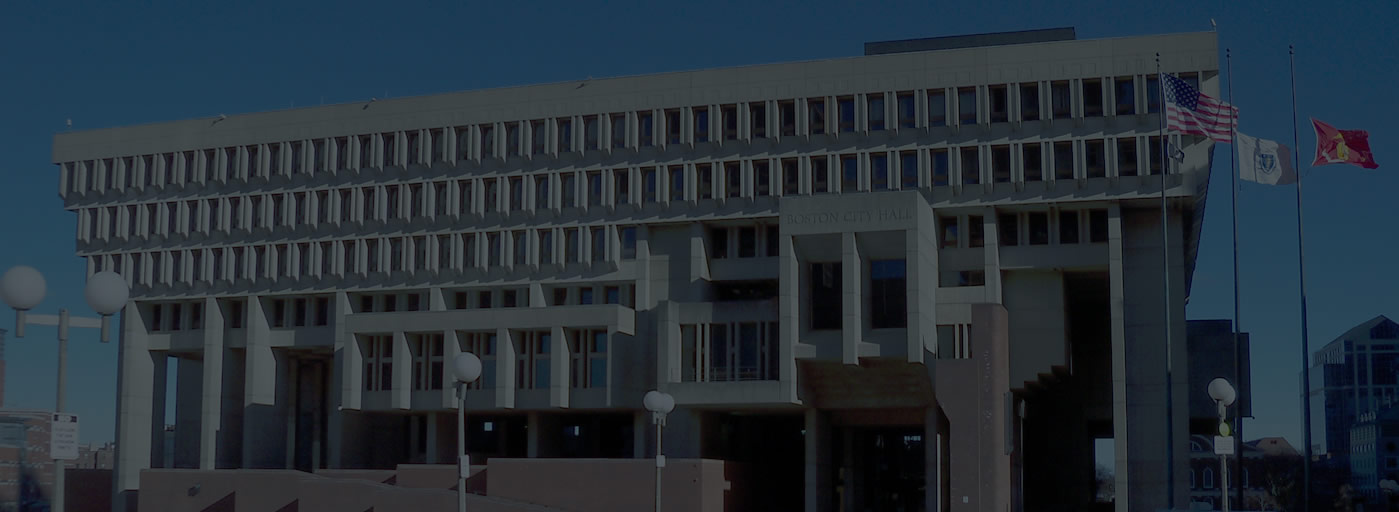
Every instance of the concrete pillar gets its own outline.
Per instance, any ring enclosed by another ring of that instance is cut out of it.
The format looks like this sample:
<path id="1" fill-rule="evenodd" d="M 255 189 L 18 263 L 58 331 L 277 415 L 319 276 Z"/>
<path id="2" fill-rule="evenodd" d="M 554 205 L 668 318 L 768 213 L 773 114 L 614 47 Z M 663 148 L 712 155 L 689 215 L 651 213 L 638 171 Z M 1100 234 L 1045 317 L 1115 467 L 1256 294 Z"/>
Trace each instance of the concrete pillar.
<path id="1" fill-rule="evenodd" d="M 778 310 L 780 337 L 778 354 L 779 360 L 778 378 L 783 397 L 793 402 L 797 401 L 798 388 L 796 380 L 797 370 L 795 355 L 795 347 L 802 328 L 800 287 L 801 263 L 796 253 L 793 236 L 779 232 L 779 295 Z"/>
<path id="2" fill-rule="evenodd" d="M 540 438 L 542 434 L 541 413 L 537 411 L 531 411 L 527 413 L 527 457 L 532 458 L 536 458 L 540 457 Z"/>
<path id="3" fill-rule="evenodd" d="M 805 410 L 805 434 L 804 439 L 805 447 L 804 462 L 805 472 L 804 511 L 809 512 L 829 512 L 832 508 L 832 484 L 830 476 L 831 467 L 830 424 L 826 414 L 815 408 L 810 408 Z"/>
<path id="4" fill-rule="evenodd" d="M 217 468 L 218 438 L 219 429 L 222 422 L 224 351 L 224 316 L 217 299 L 208 296 L 204 301 L 203 308 L 204 325 L 202 397 L 201 401 L 198 467 L 203 470 L 211 470 Z"/>
<path id="5" fill-rule="evenodd" d="M 164 390 L 164 385 L 156 387 L 157 375 L 164 375 L 164 354 L 150 351 L 145 323 L 135 302 L 128 302 L 120 316 L 119 353 L 120 362 L 118 369 L 116 444 L 114 475 L 114 510 L 121 512 L 135 512 L 135 497 L 140 485 L 140 471 L 150 467 L 153 450 L 152 442 L 156 432 L 163 432 L 163 420 L 155 415 L 158 410 L 162 416 L 164 411 L 163 397 L 158 407 L 155 403 L 156 389 Z"/>
<path id="6" fill-rule="evenodd" d="M 645 458 L 655 455 L 650 448 L 654 443 L 654 439 L 650 433 L 654 433 L 654 427 L 650 420 L 650 412 L 644 411 L 637 411 L 633 413 L 633 458 Z"/>
<path id="7" fill-rule="evenodd" d="M 426 436 L 426 453 L 425 464 L 438 464 L 443 462 L 439 455 L 440 437 L 443 434 L 440 432 L 441 424 L 440 419 L 441 413 L 433 412 L 427 412 L 424 421 L 427 421 Z"/>
<path id="8" fill-rule="evenodd" d="M 982 209 L 983 221 L 985 292 L 985 302 L 993 304 L 1003 304 L 1003 292 L 1001 280 L 1001 268 L 999 256 L 999 237 L 998 220 L 995 207 L 987 207 Z"/>
<path id="9" fill-rule="evenodd" d="M 554 407 L 565 408 L 569 407 L 570 391 L 570 384 L 569 365 L 570 353 L 564 329 L 560 326 L 553 326 L 550 332 L 550 394 L 550 405 Z"/>
<path id="10" fill-rule="evenodd" d="M 200 403 L 202 375 L 201 368 L 202 362 L 193 358 L 182 357 L 176 358 L 175 421 L 173 464 L 175 468 L 198 468 L 200 461 L 201 407 Z"/>
<path id="11" fill-rule="evenodd" d="M 250 469 L 281 468 L 284 463 L 286 402 L 288 360 L 284 351 L 273 349 L 270 345 L 270 329 L 260 297 L 252 296 L 248 300 L 247 342 L 245 352 L 243 435 L 242 467 Z"/>
<path id="12" fill-rule="evenodd" d="M 331 321 L 334 334 L 334 358 L 328 368 L 330 372 L 327 423 L 327 448 L 326 467 L 334 469 L 344 468 L 343 453 L 343 445 L 345 441 L 345 415 L 342 408 L 358 409 L 359 405 L 359 396 L 358 391 L 362 385 L 359 369 L 362 365 L 357 344 L 353 335 L 344 329 L 345 318 L 350 312 L 349 296 L 344 292 L 336 292 L 332 301 Z"/>
<path id="13" fill-rule="evenodd" d="M 392 333 L 392 358 L 391 362 L 392 370 L 392 381 L 390 385 L 390 403 L 391 407 L 403 410 L 407 410 L 411 408 L 412 379 L 413 381 L 412 368 L 413 357 L 405 333 L 400 331 Z"/>
<path id="14" fill-rule="evenodd" d="M 863 297 L 861 293 L 861 285 L 863 280 L 861 260 L 854 232 L 841 233 L 842 277 L 842 363 L 854 365 L 859 363 L 859 350 L 863 328 Z"/>
<path id="15" fill-rule="evenodd" d="M 1114 435 L 1116 447 L 1118 489 L 1127 489 L 1131 494 L 1124 499 L 1119 490 L 1117 510 L 1134 510 L 1163 507 L 1167 503 L 1166 444 L 1166 426 L 1162 419 L 1166 405 L 1166 348 L 1163 315 L 1161 216 L 1158 209 L 1121 210 L 1114 208 L 1109 211 L 1109 245 L 1119 247 L 1116 254 L 1110 254 L 1110 272 L 1113 313 L 1113 343 Z M 1184 274 L 1181 224 L 1178 215 L 1169 218 L 1170 318 L 1173 370 L 1170 383 L 1172 396 L 1173 459 L 1175 506 L 1188 506 L 1189 443 L 1188 438 L 1188 393 L 1201 391 L 1187 389 L 1184 307 Z"/>
<path id="16" fill-rule="evenodd" d="M 516 386 L 516 347 L 512 339 L 510 331 L 505 328 L 498 328 L 496 343 L 496 363 L 497 367 L 496 378 L 496 403 L 499 408 L 513 409 L 515 404 Z"/>
<path id="17" fill-rule="evenodd" d="M 1109 260 L 1112 402 L 1113 431 L 1115 462 L 1114 484 L 1115 492 L 1115 511 L 1120 512 L 1130 511 L 1129 503 L 1136 493 L 1130 486 L 1127 418 L 1128 412 L 1126 338 L 1123 300 L 1124 294 L 1123 253 L 1122 236 L 1123 228 L 1120 208 L 1114 204 L 1109 210 Z"/>

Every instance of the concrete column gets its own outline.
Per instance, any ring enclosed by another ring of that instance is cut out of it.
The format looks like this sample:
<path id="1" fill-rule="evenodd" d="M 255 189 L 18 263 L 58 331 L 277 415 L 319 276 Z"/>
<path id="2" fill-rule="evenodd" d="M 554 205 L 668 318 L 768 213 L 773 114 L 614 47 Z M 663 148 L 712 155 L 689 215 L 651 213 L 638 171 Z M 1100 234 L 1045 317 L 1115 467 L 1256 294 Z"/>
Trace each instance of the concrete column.
<path id="1" fill-rule="evenodd" d="M 656 309 L 657 321 L 657 367 L 655 383 L 656 389 L 664 389 L 669 383 L 681 381 L 683 377 L 682 370 L 682 362 L 680 328 L 678 320 L 678 304 L 668 301 L 665 305 Z"/>
<path id="2" fill-rule="evenodd" d="M 862 310 L 863 306 L 863 297 L 861 293 L 861 285 L 863 280 L 861 260 L 857 246 L 855 234 L 849 231 L 841 234 L 842 276 L 842 361 L 846 364 L 859 364 L 859 350 L 863 328 Z"/>
<path id="3" fill-rule="evenodd" d="M 800 294 L 801 263 L 796 253 L 792 236 L 779 231 L 779 301 L 778 310 L 780 334 L 778 378 L 782 396 L 793 402 L 797 401 L 798 386 L 796 382 L 797 372 L 795 354 L 795 347 L 802 328 L 802 321 L 800 313 L 802 301 Z"/>
<path id="4" fill-rule="evenodd" d="M 527 413 L 527 457 L 532 458 L 536 458 L 540 457 L 540 438 L 542 433 L 541 414 L 537 411 L 531 411 Z"/>
<path id="5" fill-rule="evenodd" d="M 455 411 L 458 406 L 457 392 L 458 388 L 453 369 L 454 361 L 462 352 L 458 333 L 454 328 L 442 331 L 444 347 L 444 369 L 441 382 L 443 391 L 440 406 L 445 409 Z"/>
<path id="6" fill-rule="evenodd" d="M 360 404 L 358 391 L 362 385 L 359 369 L 362 365 L 357 344 L 352 334 L 345 330 L 345 319 L 351 310 L 347 294 L 343 292 L 336 292 L 332 301 L 331 319 L 335 345 L 333 362 L 328 367 L 331 373 L 328 402 L 327 427 L 327 467 L 335 469 L 343 468 L 342 446 L 345 441 L 345 415 L 341 408 L 357 409 Z"/>
<path id="7" fill-rule="evenodd" d="M 632 298 L 636 309 L 649 309 L 654 307 L 651 290 L 651 269 L 650 236 L 648 225 L 641 225 L 636 227 L 636 258 L 635 262 L 636 274 L 636 296 Z M 669 189 L 665 189 L 664 197 L 668 200 L 669 196 Z M 668 176 L 668 171 L 662 174 Z"/>
<path id="8" fill-rule="evenodd" d="M 633 413 L 633 458 L 645 458 L 656 455 L 650 452 L 650 447 L 654 445 L 654 438 L 652 437 L 654 428 L 650 421 L 650 412 L 644 411 L 637 411 Z"/>
<path id="9" fill-rule="evenodd" d="M 805 464 L 805 472 L 804 511 L 809 512 L 829 512 L 832 508 L 832 484 L 830 476 L 831 453 L 830 442 L 830 421 L 823 412 L 813 407 L 805 410 Z"/>
<path id="10" fill-rule="evenodd" d="M 999 254 L 999 231 L 995 208 L 987 207 L 982 210 L 983 220 L 985 291 L 985 302 L 995 304 L 1003 304 L 1003 295 Z"/>
<path id="11" fill-rule="evenodd" d="M 560 326 L 551 327 L 550 338 L 550 406 L 564 408 L 569 407 L 570 389 L 569 361 L 570 355 L 567 340 L 564 329 Z"/>
<path id="12" fill-rule="evenodd" d="M 177 365 L 175 395 L 176 403 L 174 423 L 175 427 L 173 463 L 175 468 L 195 468 L 199 466 L 200 460 L 201 408 L 200 404 L 202 375 L 201 369 L 202 363 L 197 359 L 182 357 L 175 359 Z"/>
<path id="13" fill-rule="evenodd" d="M 164 410 L 163 398 L 158 408 L 154 405 L 156 388 L 163 390 L 165 386 L 155 387 L 156 376 L 164 374 L 163 362 L 164 354 L 150 351 L 145 325 L 139 309 L 134 302 L 128 302 L 120 317 L 117 404 L 116 445 L 114 475 L 114 510 L 121 512 L 135 512 L 134 499 L 139 487 L 140 470 L 151 467 L 153 429 L 157 425 L 155 412 Z"/>
<path id="14" fill-rule="evenodd" d="M 1114 372 L 1115 390 L 1121 377 L 1124 394 L 1121 405 L 1125 423 L 1122 437 L 1115 424 L 1115 439 L 1119 446 L 1125 441 L 1127 446 L 1117 452 L 1119 475 L 1126 468 L 1131 488 L 1137 492 L 1126 503 L 1131 510 L 1163 506 L 1167 501 L 1167 478 L 1174 480 L 1174 502 L 1178 508 L 1188 504 L 1189 444 L 1188 439 L 1188 395 L 1201 391 L 1188 389 L 1184 312 L 1184 256 L 1180 218 L 1174 212 L 1169 219 L 1169 298 L 1171 353 L 1167 354 L 1163 313 L 1161 216 L 1157 208 L 1120 210 L 1117 215 L 1122 257 L 1109 271 L 1121 274 L 1122 293 L 1113 297 L 1113 304 L 1122 303 L 1122 375 Z M 1166 424 L 1162 421 L 1167 401 L 1166 357 L 1174 362 L 1170 382 L 1171 387 L 1173 452 L 1166 454 Z M 1167 456 L 1173 459 L 1173 474 L 1166 475 Z M 1117 419 L 1118 397 L 1114 395 L 1114 415 Z M 1117 339 L 1114 335 L 1114 358 L 1118 358 Z M 1110 211 L 1110 245 L 1114 217 Z"/>
<path id="15" fill-rule="evenodd" d="M 244 378 L 242 467 L 252 469 L 280 468 L 284 461 L 281 456 L 285 448 L 285 426 L 287 377 L 286 372 L 288 363 L 285 353 L 270 347 L 270 329 L 260 297 L 250 296 L 248 300 L 247 342 L 245 352 L 245 373 Z"/>
<path id="16" fill-rule="evenodd" d="M 1136 493 L 1130 487 L 1128 439 L 1127 421 L 1128 413 L 1126 339 L 1123 299 L 1124 293 L 1123 254 L 1122 236 L 1123 228 L 1120 208 L 1115 204 L 1109 208 L 1109 264 L 1112 397 L 1112 408 L 1115 466 L 1114 480 L 1115 496 L 1115 511 L 1128 512 L 1130 501 Z"/>
<path id="17" fill-rule="evenodd" d="M 516 386 L 516 349 L 509 330 L 504 328 L 498 328 L 496 344 L 496 363 L 497 367 L 496 380 L 496 403 L 499 408 L 513 409 L 515 404 Z"/>
<path id="18" fill-rule="evenodd" d="M 426 464 L 438 464 L 444 462 L 440 457 L 439 450 L 440 440 L 442 433 L 440 432 L 441 424 L 440 419 L 441 413 L 433 412 L 428 412 L 423 420 L 427 422 L 426 435 Z"/>
<path id="19" fill-rule="evenodd" d="M 413 358 L 405 333 L 399 331 L 392 334 L 392 381 L 390 385 L 390 404 L 392 408 L 406 410 L 411 408 L 413 374 L 412 376 Z"/>
<path id="20" fill-rule="evenodd" d="M 208 296 L 204 301 L 203 307 L 204 327 L 202 396 L 201 401 L 198 467 L 203 470 L 211 470 L 217 468 L 218 434 L 222 422 L 224 351 L 224 316 L 217 299 Z"/>
<path id="21" fill-rule="evenodd" d="M 703 224 L 698 222 L 692 222 L 689 229 L 690 241 L 690 282 L 709 280 L 710 276 L 708 265 L 708 259 L 707 244 Z M 682 299 L 698 300 L 698 297 L 685 297 Z M 674 297 L 674 299 L 680 300 L 682 298 Z"/>

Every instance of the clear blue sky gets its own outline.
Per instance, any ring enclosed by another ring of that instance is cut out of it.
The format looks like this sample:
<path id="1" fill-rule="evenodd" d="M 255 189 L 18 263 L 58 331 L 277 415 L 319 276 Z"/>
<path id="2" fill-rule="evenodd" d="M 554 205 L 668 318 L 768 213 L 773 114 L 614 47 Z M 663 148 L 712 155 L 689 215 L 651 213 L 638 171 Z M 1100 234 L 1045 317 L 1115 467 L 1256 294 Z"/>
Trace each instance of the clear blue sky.
<path id="1" fill-rule="evenodd" d="M 39 312 L 65 307 L 84 315 L 82 262 L 74 256 L 75 215 L 65 212 L 57 195 L 57 172 L 50 159 L 52 137 L 70 117 L 77 130 L 300 106 L 574 79 L 859 55 L 866 41 L 1070 26 L 1083 38 L 1210 30 L 1210 18 L 1218 20 L 1221 47 L 1234 49 L 1235 97 L 1246 133 L 1291 143 L 1287 45 L 1297 45 L 1299 117 L 1317 116 L 1339 127 L 1369 129 L 1379 171 L 1336 166 L 1306 171 L 1314 140 L 1304 123 L 1300 143 L 1305 175 L 1307 252 L 1312 346 L 1318 348 L 1349 327 L 1380 314 L 1399 316 L 1399 232 L 1394 229 L 1399 213 L 1399 158 L 1392 87 L 1399 79 L 1390 20 L 1399 19 L 1399 7 L 1390 2 L 1332 5 L 1321 2 L 1115 2 L 795 2 L 760 6 L 742 2 L 613 2 L 602 8 L 577 2 L 444 2 L 433 4 L 410 2 L 219 2 L 147 2 L 119 7 L 97 2 L 8 2 L 0 16 L 0 215 L 0 270 L 18 264 L 35 265 L 48 277 L 50 292 Z M 1300 342 L 1294 188 L 1249 185 L 1240 192 L 1240 249 L 1244 328 L 1253 334 L 1256 421 L 1247 423 L 1248 437 L 1283 434 L 1296 445 L 1300 440 L 1298 380 Z M 1218 146 L 1189 318 L 1227 318 L 1232 315 L 1228 145 Z M 70 354 L 69 409 L 83 415 L 82 441 L 99 442 L 114 438 L 117 344 L 99 345 L 95 333 L 74 333 Z M 33 327 L 27 338 L 7 340 L 6 406 L 52 408 L 56 357 L 53 329 Z M 12 329 L 13 316 L 0 313 L 0 328 Z"/>

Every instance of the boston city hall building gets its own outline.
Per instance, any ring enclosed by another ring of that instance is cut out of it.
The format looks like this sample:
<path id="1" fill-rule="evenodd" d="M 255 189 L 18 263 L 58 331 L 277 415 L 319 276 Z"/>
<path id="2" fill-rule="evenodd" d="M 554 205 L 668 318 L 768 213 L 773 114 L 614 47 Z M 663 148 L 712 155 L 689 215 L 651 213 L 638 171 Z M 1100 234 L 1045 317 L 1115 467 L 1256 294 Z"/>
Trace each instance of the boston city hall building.
<path id="1" fill-rule="evenodd" d="M 1094 446 L 1112 440 L 1117 511 L 1163 507 L 1167 488 L 1167 357 L 1185 369 L 1185 315 L 1214 143 L 1201 137 L 1168 134 L 1172 157 L 1162 159 L 1157 65 L 1218 97 L 1218 49 L 1213 32 L 1077 40 L 1072 28 L 867 44 L 864 56 L 437 94 L 58 134 L 53 149 L 64 204 L 77 218 L 77 251 L 92 272 L 115 270 L 129 281 L 133 294 L 121 317 L 116 482 L 119 504 L 130 504 L 174 469 L 294 469 L 328 475 L 347 470 L 398 470 L 456 464 L 457 394 L 451 363 L 460 352 L 479 356 L 484 372 L 464 390 L 470 458 L 490 477 L 478 494 L 527 487 L 522 501 L 541 501 L 578 481 L 606 490 L 608 464 L 634 461 L 642 470 L 607 494 L 635 493 L 649 505 L 657 433 L 641 397 L 654 388 L 675 397 L 662 434 L 668 470 L 721 467 L 720 484 L 693 491 L 704 500 L 668 499 L 669 510 L 718 501 L 729 510 L 1035 510 L 1091 507 L 1096 497 Z M 1176 503 L 1187 501 L 1187 417 L 1174 415 Z M 1176 411 L 1186 411 L 1185 371 L 1171 381 Z M 1162 297 L 1168 295 L 1173 352 L 1168 357 Z"/>

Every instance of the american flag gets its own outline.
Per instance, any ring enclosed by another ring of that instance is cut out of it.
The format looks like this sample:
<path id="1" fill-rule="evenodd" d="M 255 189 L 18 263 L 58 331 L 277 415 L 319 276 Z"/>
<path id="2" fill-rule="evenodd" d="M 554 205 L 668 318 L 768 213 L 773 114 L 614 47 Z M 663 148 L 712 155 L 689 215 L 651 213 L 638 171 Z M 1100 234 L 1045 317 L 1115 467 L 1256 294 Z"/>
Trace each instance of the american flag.
<path id="1" fill-rule="evenodd" d="M 1165 97 L 1168 129 L 1185 134 L 1204 135 L 1216 141 L 1227 142 L 1231 141 L 1231 129 L 1237 124 L 1238 110 L 1227 103 L 1203 94 L 1186 82 L 1174 76 L 1165 75 Z"/>

